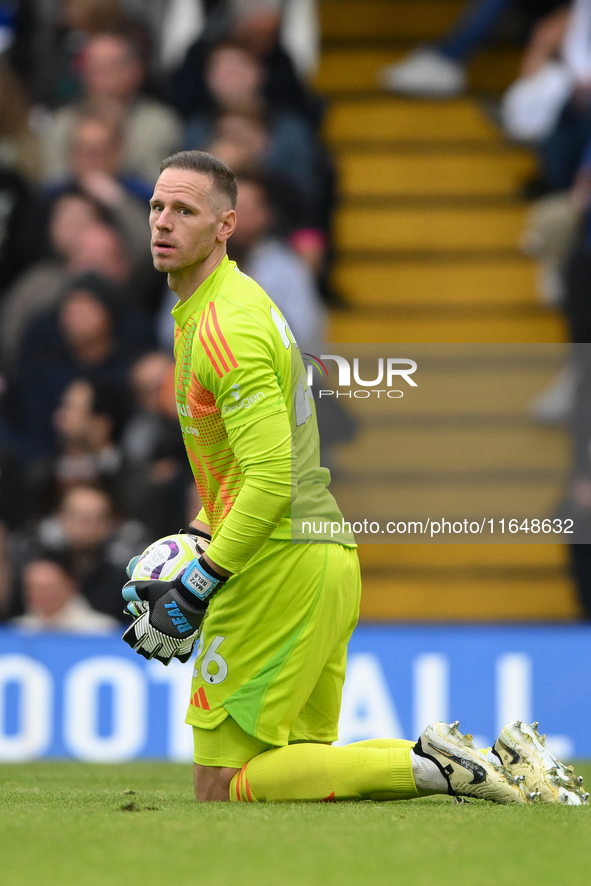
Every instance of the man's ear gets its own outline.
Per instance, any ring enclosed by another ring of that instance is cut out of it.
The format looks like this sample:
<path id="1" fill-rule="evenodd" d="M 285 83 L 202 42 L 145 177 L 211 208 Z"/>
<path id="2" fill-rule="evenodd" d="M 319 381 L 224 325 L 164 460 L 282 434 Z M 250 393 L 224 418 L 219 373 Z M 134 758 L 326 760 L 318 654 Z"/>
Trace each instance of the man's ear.
<path id="1" fill-rule="evenodd" d="M 236 212 L 234 209 L 230 209 L 223 212 L 221 216 L 217 239 L 222 242 L 227 240 L 234 232 L 236 225 Z"/>

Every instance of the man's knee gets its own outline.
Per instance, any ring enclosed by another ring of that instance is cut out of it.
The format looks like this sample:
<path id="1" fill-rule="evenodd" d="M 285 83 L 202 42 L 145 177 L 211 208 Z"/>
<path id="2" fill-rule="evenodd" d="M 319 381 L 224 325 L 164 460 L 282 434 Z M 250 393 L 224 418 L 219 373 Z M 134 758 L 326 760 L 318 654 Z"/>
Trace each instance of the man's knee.
<path id="1" fill-rule="evenodd" d="M 195 795 L 197 800 L 202 801 L 229 801 L 229 789 L 233 776 L 241 770 L 236 768 L 207 766 L 195 763 L 193 771 Z"/>

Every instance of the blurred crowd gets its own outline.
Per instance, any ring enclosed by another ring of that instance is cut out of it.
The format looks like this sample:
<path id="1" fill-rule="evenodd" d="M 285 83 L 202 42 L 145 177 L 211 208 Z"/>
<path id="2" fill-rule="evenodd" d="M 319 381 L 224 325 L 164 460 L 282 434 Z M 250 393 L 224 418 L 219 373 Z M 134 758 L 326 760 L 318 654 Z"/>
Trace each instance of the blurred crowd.
<path id="1" fill-rule="evenodd" d="M 239 178 L 238 227 L 229 244 L 230 256 L 269 293 L 308 352 L 315 353 L 323 340 L 327 305 L 336 299 L 330 288 L 331 222 L 336 202 L 334 166 L 320 135 L 324 103 L 306 86 L 318 60 L 318 20 L 315 0 L 0 0 L 0 620 L 14 620 L 26 629 L 108 631 L 122 619 L 120 592 L 126 562 L 153 540 L 187 525 L 199 508 L 175 413 L 172 308 L 177 299 L 150 261 L 147 206 L 162 158 L 179 149 L 209 150 L 234 168 Z M 468 88 L 467 64 L 509 15 L 517 13 L 525 50 L 519 76 L 501 101 L 500 118 L 509 138 L 531 145 L 539 157 L 539 176 L 524 185 L 524 195 L 533 200 L 522 247 L 540 261 L 540 298 L 565 315 L 573 347 L 570 363 L 532 407 L 536 419 L 573 423 L 573 474 L 559 515 L 576 519 L 584 543 L 571 546 L 572 563 L 585 613 L 591 619 L 591 357 L 591 173 L 591 0 L 473 0 L 447 34 L 379 72 L 383 88 L 406 95 L 448 99 Z M 319 414 L 322 439 L 354 433 L 344 414 Z"/>
<path id="2" fill-rule="evenodd" d="M 210 150 L 231 165 L 239 179 L 238 224 L 229 255 L 271 295 L 308 351 L 323 340 L 331 251 L 331 219 L 335 202 L 333 165 L 319 134 L 324 106 L 305 84 L 315 66 L 318 41 L 317 12 L 313 0 L 0 0 L 0 620 L 13 620 L 25 629 L 106 631 L 122 620 L 121 587 L 127 562 L 153 540 L 187 525 L 199 507 L 178 426 L 174 393 L 173 330 L 170 309 L 177 300 L 151 262 L 147 205 L 163 158 L 180 149 Z"/>

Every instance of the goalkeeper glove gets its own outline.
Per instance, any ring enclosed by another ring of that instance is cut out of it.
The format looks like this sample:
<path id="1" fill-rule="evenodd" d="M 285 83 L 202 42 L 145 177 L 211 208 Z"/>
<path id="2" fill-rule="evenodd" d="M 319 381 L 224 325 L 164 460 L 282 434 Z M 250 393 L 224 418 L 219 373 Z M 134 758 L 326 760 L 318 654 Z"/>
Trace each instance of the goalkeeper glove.
<path id="1" fill-rule="evenodd" d="M 124 585 L 123 596 L 135 604 L 148 604 L 122 636 L 126 643 L 147 659 L 156 658 L 167 666 L 174 656 L 185 663 L 190 657 L 211 598 L 228 580 L 210 567 L 201 556 L 190 563 L 182 574 L 173 581 L 151 580 L 131 580 Z"/>
<path id="2" fill-rule="evenodd" d="M 193 538 L 197 552 L 201 554 L 205 552 L 211 542 L 211 535 L 202 530 L 190 526 L 189 528 L 179 530 L 179 535 L 188 535 Z M 138 599 L 131 599 L 123 593 L 124 598 L 128 601 L 124 613 L 136 618 L 148 610 L 148 603 Z M 142 557 L 146 552 L 131 558 L 126 568 L 126 573 L 129 579 L 132 579 L 133 572 L 136 566 Z"/>

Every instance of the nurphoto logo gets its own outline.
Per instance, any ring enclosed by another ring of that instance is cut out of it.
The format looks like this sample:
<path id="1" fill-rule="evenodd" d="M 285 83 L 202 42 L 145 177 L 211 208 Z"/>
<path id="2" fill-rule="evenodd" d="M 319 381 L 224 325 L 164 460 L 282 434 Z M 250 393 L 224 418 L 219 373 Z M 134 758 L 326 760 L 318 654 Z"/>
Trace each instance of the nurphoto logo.
<path id="1" fill-rule="evenodd" d="M 332 354 L 317 356 L 305 352 L 303 356 L 307 364 L 307 383 L 310 388 L 314 383 L 314 368 L 320 375 L 321 379 L 329 377 L 325 361 L 334 361 L 338 369 L 338 390 L 322 389 L 318 390 L 318 398 L 330 396 L 364 399 L 374 394 L 379 398 L 382 393 L 391 399 L 398 399 L 404 396 L 404 391 L 394 388 L 394 384 L 400 384 L 400 379 L 412 387 L 418 387 L 411 375 L 417 370 L 417 362 L 408 358 L 378 357 L 375 378 L 363 379 L 360 374 L 359 358 L 353 358 L 352 367 L 349 360 L 339 355 Z M 351 375 L 353 375 L 353 382 L 360 387 L 352 388 Z M 377 386 L 385 384 L 383 388 Z"/>

